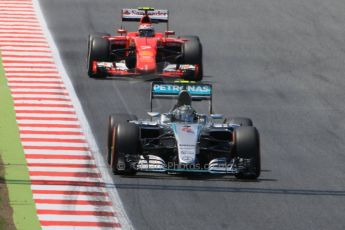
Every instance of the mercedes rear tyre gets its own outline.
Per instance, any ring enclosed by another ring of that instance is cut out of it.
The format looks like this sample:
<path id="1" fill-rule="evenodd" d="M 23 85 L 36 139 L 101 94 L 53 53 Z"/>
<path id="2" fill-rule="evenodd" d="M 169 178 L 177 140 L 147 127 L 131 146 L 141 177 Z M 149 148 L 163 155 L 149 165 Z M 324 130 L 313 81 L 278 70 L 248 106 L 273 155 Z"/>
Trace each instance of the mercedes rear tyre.
<path id="1" fill-rule="evenodd" d="M 229 124 L 231 124 L 243 126 L 253 126 L 253 122 L 250 118 L 242 117 L 232 117 L 234 118 L 229 118 L 227 119 Z"/>
<path id="2" fill-rule="evenodd" d="M 104 34 L 98 33 L 100 34 L 95 34 L 89 35 L 88 48 L 87 62 L 88 72 L 89 77 L 93 78 L 98 77 L 105 77 L 105 74 L 99 73 L 95 73 L 93 63 L 95 62 L 93 61 L 108 62 L 110 58 L 110 43 L 108 39 L 107 38 L 103 38 L 103 36 L 111 36 L 108 34 Z"/>
<path id="3" fill-rule="evenodd" d="M 114 174 L 123 175 L 136 175 L 136 164 L 139 158 L 140 145 L 139 140 L 139 129 L 137 125 L 130 123 L 120 123 L 115 127 L 113 127 L 112 134 L 111 159 L 111 166 Z"/>
<path id="4" fill-rule="evenodd" d="M 254 127 L 248 126 L 242 126 L 234 129 L 234 134 L 235 154 L 238 159 L 238 165 L 240 169 L 239 173 L 235 175 L 237 179 L 253 180 L 257 179 L 260 175 L 261 170 L 260 147 L 260 143 L 258 130 Z"/>

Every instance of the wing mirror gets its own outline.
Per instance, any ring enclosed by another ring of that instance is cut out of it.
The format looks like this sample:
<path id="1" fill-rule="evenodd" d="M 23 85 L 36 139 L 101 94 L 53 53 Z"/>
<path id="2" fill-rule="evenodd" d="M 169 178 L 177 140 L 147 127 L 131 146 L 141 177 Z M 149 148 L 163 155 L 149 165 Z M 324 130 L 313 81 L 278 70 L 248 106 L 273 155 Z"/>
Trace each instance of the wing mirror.
<path id="1" fill-rule="evenodd" d="M 122 34 L 120 35 L 125 34 L 127 33 L 127 30 L 121 28 L 117 30 L 117 33 Z"/>
<path id="2" fill-rule="evenodd" d="M 159 117 L 160 115 L 160 113 L 158 112 L 147 112 L 148 115 L 153 118 L 154 117 Z"/>
<path id="3" fill-rule="evenodd" d="M 211 114 L 211 118 L 214 119 L 223 119 L 223 115 L 221 114 Z"/>
<path id="4" fill-rule="evenodd" d="M 165 35 L 167 36 L 171 35 L 175 35 L 175 31 L 165 31 Z"/>

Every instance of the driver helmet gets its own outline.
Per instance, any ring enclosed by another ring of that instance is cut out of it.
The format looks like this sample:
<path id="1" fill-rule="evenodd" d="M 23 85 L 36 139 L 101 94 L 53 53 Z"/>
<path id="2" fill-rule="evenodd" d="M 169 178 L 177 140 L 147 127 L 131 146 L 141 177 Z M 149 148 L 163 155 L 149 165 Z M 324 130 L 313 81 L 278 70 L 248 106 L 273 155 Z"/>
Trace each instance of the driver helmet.
<path id="1" fill-rule="evenodd" d="M 142 37 L 153 37 L 155 33 L 154 28 L 152 25 L 153 24 L 141 24 L 138 29 L 139 33 L 139 36 Z"/>
<path id="2" fill-rule="evenodd" d="M 172 112 L 173 118 L 174 121 L 185 122 L 193 122 L 196 118 L 196 113 L 194 109 L 189 105 L 183 105 L 177 108 Z"/>

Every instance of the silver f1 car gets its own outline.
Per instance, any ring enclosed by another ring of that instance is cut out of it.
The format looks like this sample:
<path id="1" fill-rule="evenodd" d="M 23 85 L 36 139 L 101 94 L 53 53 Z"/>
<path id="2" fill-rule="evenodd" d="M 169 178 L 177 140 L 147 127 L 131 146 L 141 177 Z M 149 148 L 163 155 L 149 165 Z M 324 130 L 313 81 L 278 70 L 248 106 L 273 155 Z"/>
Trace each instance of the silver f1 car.
<path id="1" fill-rule="evenodd" d="M 229 174 L 241 179 L 257 179 L 260 174 L 260 146 L 258 130 L 253 126 L 253 122 L 248 118 L 224 118 L 219 114 L 212 114 L 212 86 L 208 84 L 196 84 L 153 82 L 151 90 L 151 112 L 147 112 L 152 120 L 138 120 L 135 115 L 125 114 L 114 114 L 109 116 L 108 141 L 108 149 L 107 160 L 115 174 L 126 175 L 133 175 L 137 172 L 165 172 L 176 173 L 180 172 L 222 174 Z M 177 103 L 169 112 L 165 113 L 152 112 L 152 100 L 156 98 L 173 98 L 177 98 Z M 193 108 L 191 102 L 196 100 L 208 100 L 210 104 L 209 109 L 210 115 L 197 113 Z"/>

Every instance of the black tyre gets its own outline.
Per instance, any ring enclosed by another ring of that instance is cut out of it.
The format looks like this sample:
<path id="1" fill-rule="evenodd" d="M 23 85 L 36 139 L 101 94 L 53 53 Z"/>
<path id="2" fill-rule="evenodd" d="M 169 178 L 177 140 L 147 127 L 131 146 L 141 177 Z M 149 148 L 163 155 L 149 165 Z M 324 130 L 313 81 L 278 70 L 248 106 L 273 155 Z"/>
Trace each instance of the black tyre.
<path id="1" fill-rule="evenodd" d="M 242 126 L 253 126 L 253 122 L 250 118 L 240 117 L 232 117 L 234 118 L 229 118 L 227 119 L 229 124 L 234 124 Z"/>
<path id="2" fill-rule="evenodd" d="M 197 72 L 193 75 L 187 74 L 184 77 L 185 80 L 190 80 L 201 81 L 203 77 L 203 72 L 202 51 L 202 46 L 199 37 L 195 36 L 184 36 L 180 38 L 187 39 L 189 40 L 185 42 L 182 47 L 182 64 L 187 64 L 198 65 L 198 67 Z"/>
<path id="3" fill-rule="evenodd" d="M 98 32 L 90 34 L 89 33 L 89 37 L 88 44 L 90 44 L 93 39 L 97 37 L 100 38 L 107 36 L 112 36 L 108 33 L 103 33 Z"/>
<path id="4" fill-rule="evenodd" d="M 133 54 L 129 54 L 126 58 L 125 56 L 125 61 L 126 67 L 130 70 L 134 69 L 136 66 L 136 56 L 134 52 Z"/>
<path id="5" fill-rule="evenodd" d="M 236 155 L 239 159 L 239 166 L 243 167 L 240 173 L 234 176 L 239 179 L 257 179 L 260 175 L 261 168 L 260 149 L 260 143 L 258 130 L 254 127 L 246 126 L 242 126 L 234 129 L 234 139 Z"/>
<path id="6" fill-rule="evenodd" d="M 107 158 L 106 158 L 109 165 L 111 164 L 111 148 L 112 144 L 113 128 L 118 126 L 117 125 L 120 123 L 126 123 L 130 120 L 137 120 L 137 116 L 132 114 L 112 114 L 109 116 L 108 123 L 107 144 Z"/>
<path id="7" fill-rule="evenodd" d="M 139 139 L 139 129 L 137 125 L 130 123 L 120 123 L 115 127 L 113 127 L 112 134 L 113 134 L 112 138 L 111 155 L 111 164 L 114 174 L 123 175 L 134 175 L 136 172 L 134 163 L 138 160 L 140 148 Z"/>
<path id="8" fill-rule="evenodd" d="M 106 33 L 92 33 L 94 34 L 89 34 L 88 45 L 88 49 L 87 64 L 89 70 L 89 55 L 92 42 L 93 39 L 96 38 L 102 38 L 106 36 L 110 36 L 110 34 Z"/>
<path id="9" fill-rule="evenodd" d="M 89 77 L 104 77 L 104 75 L 102 74 L 94 74 L 92 70 L 93 66 L 93 64 L 92 66 L 93 61 L 102 61 L 106 62 L 110 60 L 110 43 L 108 39 L 104 38 L 101 37 L 104 36 L 109 36 L 109 34 L 92 34 L 94 35 L 89 35 L 88 54 L 87 59 L 88 73 Z"/>

